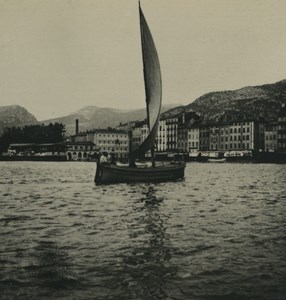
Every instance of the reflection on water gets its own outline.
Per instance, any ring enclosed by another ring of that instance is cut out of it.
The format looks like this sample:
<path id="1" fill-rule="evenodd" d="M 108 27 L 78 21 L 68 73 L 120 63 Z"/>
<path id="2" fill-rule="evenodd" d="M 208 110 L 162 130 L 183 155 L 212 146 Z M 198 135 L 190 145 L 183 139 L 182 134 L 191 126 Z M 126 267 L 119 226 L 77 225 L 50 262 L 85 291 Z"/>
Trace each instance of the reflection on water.
<path id="1" fill-rule="evenodd" d="M 128 226 L 128 232 L 132 249 L 123 255 L 121 263 L 121 275 L 119 280 L 124 290 L 124 294 L 128 293 L 129 297 L 137 298 L 156 299 L 166 299 L 167 295 L 165 292 L 166 279 L 174 270 L 167 265 L 170 258 L 170 250 L 165 244 L 166 218 L 160 211 L 160 204 L 164 199 L 156 196 L 156 191 L 155 187 L 151 185 L 138 187 L 143 196 L 140 200 L 144 205 L 139 207 L 135 206 L 131 212 L 134 215 L 132 223 Z"/>
<path id="2" fill-rule="evenodd" d="M 285 256 L 286 250 L 286 212 L 285 208 L 286 194 L 286 166 L 244 164 L 187 164 L 185 181 L 154 184 L 122 184 L 106 186 L 94 186 L 93 180 L 95 167 L 92 163 L 6 163 L 0 162 L 0 283 L 1 299 L 199 299 L 284 299 L 286 294 L 285 282 L 286 270 Z"/>

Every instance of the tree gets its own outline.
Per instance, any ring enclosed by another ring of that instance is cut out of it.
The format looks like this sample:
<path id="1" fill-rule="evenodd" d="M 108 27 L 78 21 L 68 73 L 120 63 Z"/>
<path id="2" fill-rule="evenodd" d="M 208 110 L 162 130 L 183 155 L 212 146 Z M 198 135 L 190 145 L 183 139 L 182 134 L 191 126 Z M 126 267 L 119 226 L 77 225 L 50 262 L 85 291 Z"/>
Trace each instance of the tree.
<path id="1" fill-rule="evenodd" d="M 53 124 L 51 123 L 48 125 L 27 125 L 23 127 L 19 127 L 5 128 L 3 133 L 0 139 L 0 153 L 7 151 L 8 148 L 11 143 L 36 143 L 40 144 L 45 143 L 58 143 L 64 141 L 65 126 L 61 123 L 57 123 Z"/>

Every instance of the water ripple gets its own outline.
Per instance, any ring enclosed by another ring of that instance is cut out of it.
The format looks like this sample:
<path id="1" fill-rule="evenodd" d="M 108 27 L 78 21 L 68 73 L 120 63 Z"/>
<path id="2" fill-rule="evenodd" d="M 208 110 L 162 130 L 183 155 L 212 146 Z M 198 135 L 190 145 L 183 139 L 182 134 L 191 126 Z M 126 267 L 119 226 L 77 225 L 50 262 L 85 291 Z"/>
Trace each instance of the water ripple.
<path id="1" fill-rule="evenodd" d="M 143 184 L 122 184 L 106 186 L 95 186 L 93 182 L 95 167 L 94 163 L 50 163 L 0 162 L 0 238 L 0 291 L 3 299 L 177 299 L 284 299 L 286 295 L 285 281 L 286 273 L 285 255 L 286 251 L 286 212 L 285 208 L 286 190 L 286 165 L 230 164 L 206 164 L 192 163 L 187 165 L 185 181 L 175 183 Z"/>

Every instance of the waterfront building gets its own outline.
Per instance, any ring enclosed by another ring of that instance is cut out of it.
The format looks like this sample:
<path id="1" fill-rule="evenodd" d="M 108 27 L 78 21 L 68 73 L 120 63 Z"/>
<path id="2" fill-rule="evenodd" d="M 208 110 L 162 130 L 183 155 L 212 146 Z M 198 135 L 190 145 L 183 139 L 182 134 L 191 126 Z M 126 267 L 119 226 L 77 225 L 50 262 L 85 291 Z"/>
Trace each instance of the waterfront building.
<path id="1" fill-rule="evenodd" d="M 178 135 L 177 148 L 178 152 L 183 153 L 187 153 L 188 151 L 188 128 L 185 124 L 185 126 L 179 126 L 178 129 Z"/>
<path id="2" fill-rule="evenodd" d="M 97 156 L 98 147 L 92 142 L 90 141 L 68 141 L 67 143 L 66 141 L 67 150 L 66 152 L 67 160 L 88 160 Z"/>
<path id="3" fill-rule="evenodd" d="M 177 149 L 177 144 L 178 130 L 178 126 L 180 114 L 178 114 L 176 115 L 165 119 L 166 121 L 166 131 L 167 129 L 166 139 L 167 149 L 165 149 L 169 152 L 175 152 Z"/>
<path id="4" fill-rule="evenodd" d="M 240 121 L 228 123 L 223 124 L 223 123 L 212 125 L 210 125 L 209 132 L 210 150 L 221 151 L 231 151 L 254 150 L 259 150 L 264 144 L 264 129 L 264 124 L 251 120 L 243 120 L 245 121 Z M 260 140 L 263 139 L 263 141 Z"/>
<path id="5" fill-rule="evenodd" d="M 65 143 L 63 142 L 59 142 L 61 143 L 45 143 L 41 144 L 37 143 L 13 143 L 9 145 L 8 149 L 8 153 L 12 153 L 18 156 L 61 156 L 61 157 L 66 155 L 66 150 L 67 148 Z"/>
<path id="6" fill-rule="evenodd" d="M 162 119 L 159 121 L 158 132 L 156 142 L 156 151 L 160 153 L 166 153 L 167 149 L 167 128 L 166 119 Z"/>
<path id="7" fill-rule="evenodd" d="M 172 152 L 180 152 L 184 153 L 189 151 L 188 148 L 188 128 L 200 120 L 200 116 L 192 110 L 187 112 L 185 111 L 179 113 L 175 115 L 170 118 L 166 118 L 167 140 L 167 151 Z"/>
<path id="8" fill-rule="evenodd" d="M 279 112 L 278 119 L 278 151 L 280 151 L 285 152 L 286 150 L 286 106 L 284 102 L 281 107 L 280 114 Z"/>
<path id="9" fill-rule="evenodd" d="M 202 124 L 199 128 L 199 150 L 202 151 L 208 151 L 210 148 L 210 126 L 206 124 Z"/>
<path id="10" fill-rule="evenodd" d="M 271 123 L 273 124 L 268 124 L 265 126 L 264 137 L 264 142 L 265 148 L 264 150 L 268 152 L 272 152 L 277 151 L 278 147 L 278 124 L 276 123 Z"/>
<path id="11" fill-rule="evenodd" d="M 110 128 L 106 129 L 97 129 L 89 131 L 86 134 L 86 140 L 94 143 L 97 147 L 100 152 L 114 153 L 115 154 L 117 158 L 121 159 L 123 158 L 127 158 L 128 154 L 129 144 L 128 133 L 122 130 L 112 129 L 113 128 Z"/>
<path id="12" fill-rule="evenodd" d="M 200 138 L 200 129 L 198 123 L 196 126 L 195 124 L 190 126 L 187 129 L 187 145 L 188 151 L 189 153 L 193 152 L 197 152 L 199 150 Z"/>

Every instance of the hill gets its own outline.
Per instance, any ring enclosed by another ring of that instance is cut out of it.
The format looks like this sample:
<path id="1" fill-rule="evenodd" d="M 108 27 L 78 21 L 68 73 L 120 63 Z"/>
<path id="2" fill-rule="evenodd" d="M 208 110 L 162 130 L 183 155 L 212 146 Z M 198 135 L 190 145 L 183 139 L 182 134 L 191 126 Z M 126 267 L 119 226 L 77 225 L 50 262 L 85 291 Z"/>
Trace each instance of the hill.
<path id="1" fill-rule="evenodd" d="M 95 106 L 87 106 L 67 116 L 62 117 L 43 121 L 41 123 L 47 124 L 56 122 L 65 124 L 66 128 L 67 134 L 75 134 L 75 119 L 79 119 L 79 130 L 83 131 L 94 128 L 99 128 L 116 127 L 121 123 L 125 123 L 130 121 L 143 120 L 146 118 L 146 109 L 144 108 L 136 110 L 122 110 L 110 108 L 102 108 Z M 163 105 L 162 111 L 166 111 L 175 106 L 171 104 L 169 105 Z"/>
<path id="2" fill-rule="evenodd" d="M 0 106 L 0 134 L 2 133 L 5 127 L 11 127 L 15 126 L 15 127 L 27 125 L 37 124 L 38 122 L 36 118 L 24 108 L 18 105 L 12 105 L 8 106 Z"/>
<path id="3" fill-rule="evenodd" d="M 267 84 L 259 86 L 251 86 L 242 88 L 237 90 L 229 91 L 211 92 L 200 97 L 185 107 L 181 106 L 166 112 L 170 116 L 184 110 L 188 111 L 193 110 L 203 116 L 205 120 L 213 122 L 223 120 L 236 121 L 245 118 L 249 118 L 257 120 L 263 118 L 267 121 L 272 120 L 276 120 L 282 103 L 286 103 L 286 79 L 272 84 Z"/>

